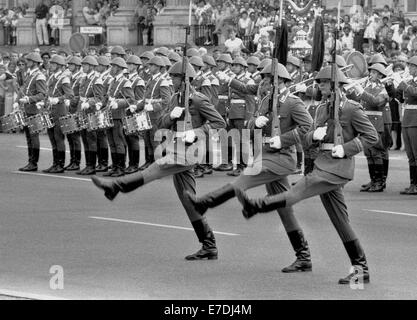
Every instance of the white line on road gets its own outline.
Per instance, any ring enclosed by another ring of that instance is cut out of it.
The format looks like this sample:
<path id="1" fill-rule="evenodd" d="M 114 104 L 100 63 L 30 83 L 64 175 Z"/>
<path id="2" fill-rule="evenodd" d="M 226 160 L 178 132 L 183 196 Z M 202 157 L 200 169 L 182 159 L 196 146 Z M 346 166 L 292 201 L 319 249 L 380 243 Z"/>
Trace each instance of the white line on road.
<path id="1" fill-rule="evenodd" d="M 41 147 L 38 149 L 42 150 L 47 151 L 52 151 L 52 148 L 48 148 Z M 15 146 L 18 148 L 23 148 L 27 149 L 27 146 Z M 66 151 L 66 153 L 69 153 L 69 151 Z"/>
<path id="2" fill-rule="evenodd" d="M 21 298 L 35 300 L 67 300 L 65 299 L 60 297 L 45 295 L 35 294 L 24 292 L 0 289 L 0 295 L 16 298 Z"/>
<path id="3" fill-rule="evenodd" d="M 51 174 L 47 174 L 32 172 L 28 172 L 14 171 L 11 173 L 17 174 L 21 174 L 30 175 L 47 177 L 52 178 L 57 178 L 74 180 L 85 181 L 91 181 L 91 179 L 81 178 L 66 176 L 60 176 Z"/>
<path id="4" fill-rule="evenodd" d="M 365 211 L 377 213 L 385 213 L 389 214 L 396 215 L 408 216 L 417 217 L 417 214 L 406 213 L 390 211 L 379 210 L 363 209 Z"/>
<path id="5" fill-rule="evenodd" d="M 184 227 L 169 225 L 157 224 L 144 222 L 129 220 L 118 219 L 112 218 L 98 217 L 94 216 L 90 216 L 89 218 L 99 220 L 128 223 L 152 226 L 167 228 L 183 230 L 191 231 L 195 231 L 191 228 Z M 215 234 L 231 236 L 238 236 L 241 234 L 229 233 L 225 232 L 213 231 Z"/>

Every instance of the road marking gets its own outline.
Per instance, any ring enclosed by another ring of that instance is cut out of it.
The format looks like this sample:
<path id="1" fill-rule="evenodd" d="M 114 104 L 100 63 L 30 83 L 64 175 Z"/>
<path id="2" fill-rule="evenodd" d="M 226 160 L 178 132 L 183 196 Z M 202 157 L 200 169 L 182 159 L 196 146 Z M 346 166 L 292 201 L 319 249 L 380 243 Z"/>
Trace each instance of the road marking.
<path id="1" fill-rule="evenodd" d="M 89 218 L 99 220 L 128 223 L 152 226 L 182 230 L 193 231 L 195 230 L 191 228 L 177 226 L 169 225 L 159 224 L 144 222 L 129 220 L 118 219 L 112 218 L 98 217 L 94 216 L 90 216 Z M 225 232 L 213 231 L 215 234 L 231 236 L 238 236 L 241 234 L 229 233 Z"/>
<path id="2" fill-rule="evenodd" d="M 389 160 L 407 160 L 407 158 L 404 154 L 404 156 L 391 156 L 390 155 Z M 367 159 L 366 156 L 364 156 L 356 155 L 355 158 L 360 159 Z"/>
<path id="3" fill-rule="evenodd" d="M 67 300 L 67 299 L 59 297 L 46 295 L 35 294 L 24 292 L 0 289 L 0 295 L 16 298 L 21 298 L 35 300 Z"/>
<path id="4" fill-rule="evenodd" d="M 38 149 L 42 150 L 47 151 L 52 151 L 52 148 L 50 148 L 41 147 Z M 18 148 L 22 148 L 27 149 L 27 146 L 15 146 Z M 66 151 L 66 153 L 69 153 L 69 151 Z"/>
<path id="5" fill-rule="evenodd" d="M 40 176 L 52 178 L 57 178 L 73 180 L 86 181 L 91 181 L 91 179 L 74 177 L 66 176 L 62 176 L 50 174 L 37 173 L 33 172 L 28 172 L 14 171 L 11 173 L 18 174 L 23 174 L 27 175 Z"/>
<path id="6" fill-rule="evenodd" d="M 404 213 L 400 212 L 389 211 L 379 210 L 363 209 L 364 211 L 380 213 L 384 213 L 396 215 L 408 216 L 417 217 L 417 214 Z"/>

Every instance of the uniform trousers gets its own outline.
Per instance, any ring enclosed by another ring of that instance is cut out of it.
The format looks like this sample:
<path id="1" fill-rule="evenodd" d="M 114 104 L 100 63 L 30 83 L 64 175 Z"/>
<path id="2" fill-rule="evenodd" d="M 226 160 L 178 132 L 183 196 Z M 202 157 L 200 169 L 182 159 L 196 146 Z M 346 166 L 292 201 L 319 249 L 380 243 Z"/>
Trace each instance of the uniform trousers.
<path id="1" fill-rule="evenodd" d="M 99 164 L 101 164 L 107 166 L 108 162 L 108 150 L 107 131 L 105 130 L 98 130 L 97 133 L 97 142 L 98 160 Z"/>
<path id="2" fill-rule="evenodd" d="M 147 130 L 143 133 L 143 137 L 145 145 L 146 153 L 146 158 L 150 161 L 154 161 L 154 152 L 160 142 L 159 141 L 155 141 L 155 133 L 158 129 L 156 125 L 152 123 L 152 129 L 148 130 Z"/>
<path id="3" fill-rule="evenodd" d="M 237 164 L 244 165 L 243 147 L 242 140 L 243 139 L 239 139 L 241 140 L 239 142 L 235 142 L 235 146 L 234 147 L 232 143 L 229 144 L 229 148 L 228 159 L 230 160 L 234 159 L 235 160 Z M 246 121 L 243 119 L 229 119 L 229 130 L 233 129 L 237 129 L 239 132 L 241 138 L 242 138 L 242 131 L 245 127 L 244 122 Z M 236 154 L 232 149 L 236 148 Z"/>
<path id="4" fill-rule="evenodd" d="M 378 133 L 379 137 L 378 143 L 370 148 L 364 150 L 364 154 L 367 158 L 368 165 L 369 164 L 374 165 L 383 165 L 384 153 L 386 153 L 385 150 L 382 139 L 382 133 Z"/>
<path id="5" fill-rule="evenodd" d="M 139 160 L 139 149 L 140 151 L 139 144 L 139 135 L 137 134 L 133 134 L 131 135 L 126 135 L 126 139 L 129 157 L 129 164 L 132 165 L 134 164 L 135 160 L 136 159 Z M 133 154 L 137 154 L 137 157 L 135 158 L 135 155 Z"/>
<path id="6" fill-rule="evenodd" d="M 89 131 L 85 129 L 83 131 L 82 129 L 81 136 L 84 147 L 84 150 L 87 152 L 97 152 L 97 131 Z"/>
<path id="7" fill-rule="evenodd" d="M 125 155 L 126 153 L 127 142 L 126 141 L 123 129 L 123 124 L 121 119 L 113 119 L 114 125 L 112 128 L 107 129 L 107 135 L 109 146 L 112 154 L 113 153 L 121 154 Z"/>
<path id="8" fill-rule="evenodd" d="M 417 166 L 417 127 L 404 127 L 402 128 L 403 132 L 403 135 L 406 153 L 408 158 L 409 164 L 411 166 Z"/>
<path id="9" fill-rule="evenodd" d="M 47 129 L 48 136 L 53 150 L 57 150 L 59 152 L 65 152 L 66 149 L 65 144 L 65 137 L 63 133 L 59 124 L 59 120 L 55 119 L 55 126 L 52 128 Z"/>
<path id="10" fill-rule="evenodd" d="M 40 145 L 39 135 L 38 133 L 34 134 L 31 134 L 28 126 L 26 126 L 23 128 L 25 135 L 28 148 L 28 154 L 29 162 L 33 162 L 35 164 L 37 163 L 39 159 L 34 159 L 32 150 L 34 149 L 38 149 L 39 151 Z"/>

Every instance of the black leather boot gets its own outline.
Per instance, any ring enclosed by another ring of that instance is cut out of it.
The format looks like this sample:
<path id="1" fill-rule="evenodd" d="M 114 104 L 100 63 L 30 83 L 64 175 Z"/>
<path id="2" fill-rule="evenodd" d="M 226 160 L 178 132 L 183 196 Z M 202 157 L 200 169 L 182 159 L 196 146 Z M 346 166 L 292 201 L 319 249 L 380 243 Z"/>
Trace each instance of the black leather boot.
<path id="1" fill-rule="evenodd" d="M 140 171 L 142 171 L 146 169 L 154 162 L 153 157 L 153 156 L 148 154 L 147 152 L 145 158 L 145 163 L 141 166 L 139 168 Z"/>
<path id="2" fill-rule="evenodd" d="M 84 151 L 85 159 L 85 165 L 86 165 L 84 169 L 80 171 L 76 172 L 76 174 L 80 175 L 84 175 L 83 174 L 87 169 L 89 165 L 90 161 L 89 157 L 90 155 L 89 151 Z"/>
<path id="3" fill-rule="evenodd" d="M 111 153 L 112 164 L 112 168 L 107 172 L 102 175 L 104 176 L 110 176 L 116 171 L 117 167 L 117 154 L 115 153 Z"/>
<path id="4" fill-rule="evenodd" d="M 115 171 L 111 174 L 111 177 L 120 177 L 125 175 L 125 154 L 116 154 L 116 161 L 117 159 L 116 167 Z"/>
<path id="5" fill-rule="evenodd" d="M 212 165 L 208 164 L 203 164 L 205 165 L 202 165 L 203 170 L 203 174 L 212 174 L 213 172 Z"/>
<path id="6" fill-rule="evenodd" d="M 131 150 L 133 151 L 129 151 L 129 166 L 125 171 L 126 174 L 131 174 L 137 172 L 139 169 L 139 150 Z"/>
<path id="7" fill-rule="evenodd" d="M 286 200 L 282 198 L 282 195 L 267 196 L 263 198 L 253 199 L 249 199 L 245 192 L 240 189 L 235 189 L 236 196 L 241 203 L 243 207 L 242 212 L 243 216 L 247 219 L 249 219 L 258 213 L 263 212 L 268 212 L 280 208 L 286 207 Z"/>
<path id="8" fill-rule="evenodd" d="M 72 167 L 72 166 L 75 161 L 75 150 L 71 148 L 70 149 L 70 161 L 68 165 L 66 166 L 64 166 L 64 170 L 67 170 Z"/>
<path id="9" fill-rule="evenodd" d="M 389 159 L 383 159 L 383 187 L 385 190 L 386 186 L 386 182 L 388 174 L 389 168 Z"/>
<path id="10" fill-rule="evenodd" d="M 296 155 L 297 162 L 296 163 L 296 169 L 295 174 L 299 174 L 302 173 L 302 167 L 303 153 L 301 152 L 297 152 Z"/>
<path id="11" fill-rule="evenodd" d="M 55 173 L 53 174 L 59 173 L 63 173 L 65 172 L 64 168 L 65 160 L 65 151 L 57 151 L 57 165 L 48 172 L 51 173 Z"/>
<path id="12" fill-rule="evenodd" d="M 376 164 L 378 165 L 374 165 L 374 171 L 375 179 L 375 183 L 371 185 L 371 186 L 368 191 L 369 192 L 383 192 L 384 189 L 383 184 L 383 179 L 384 169 L 382 164 Z"/>
<path id="13" fill-rule="evenodd" d="M 410 167 L 411 177 L 412 175 L 411 179 L 412 183 L 405 194 L 410 195 L 417 195 L 417 166 L 412 166 Z"/>
<path id="14" fill-rule="evenodd" d="M 144 182 L 142 174 L 137 174 L 131 175 L 121 178 L 115 179 L 106 179 L 95 176 L 91 178 L 94 184 L 99 188 L 105 191 L 106 198 L 112 201 L 117 195 L 120 192 L 126 193 L 134 190 L 138 188 L 144 184 Z"/>
<path id="15" fill-rule="evenodd" d="M 198 238 L 200 243 L 202 243 L 202 248 L 195 253 L 187 256 L 186 255 L 185 259 L 190 261 L 201 260 L 205 259 L 212 260 L 218 259 L 218 251 L 216 246 L 216 242 L 213 231 L 212 231 L 205 218 L 197 221 L 192 222 L 192 225 Z"/>
<path id="16" fill-rule="evenodd" d="M 80 170 L 81 152 L 80 150 L 74 150 L 74 159 L 71 165 L 67 168 L 65 168 L 65 170 L 70 171 L 75 171 Z"/>
<path id="17" fill-rule="evenodd" d="M 233 166 L 232 163 L 228 163 L 226 164 L 222 164 L 219 166 L 215 168 L 212 169 L 216 171 L 220 171 L 224 172 L 227 171 L 231 171 L 233 170 Z"/>
<path id="18" fill-rule="evenodd" d="M 194 166 L 193 173 L 194 177 L 197 178 L 203 178 L 204 176 L 204 170 L 201 165 L 197 164 Z"/>
<path id="19" fill-rule="evenodd" d="M 358 240 L 356 240 L 345 242 L 344 245 L 350 259 L 352 265 L 354 269 L 347 277 L 339 279 L 339 284 L 347 284 L 356 283 L 356 281 L 363 283 L 369 283 L 370 279 L 368 267 L 365 254 Z"/>
<path id="20" fill-rule="evenodd" d="M 93 151 L 89 151 L 89 162 L 87 166 L 83 171 L 81 174 L 82 175 L 92 175 L 96 174 L 95 166 L 96 162 L 96 152 Z"/>
<path id="21" fill-rule="evenodd" d="M 29 148 L 27 149 L 28 153 L 28 164 L 27 162 L 26 166 L 19 168 L 18 170 L 23 172 L 27 171 L 28 166 L 29 168 L 31 161 L 32 163 L 32 148 L 27 147 Z"/>
<path id="22" fill-rule="evenodd" d="M 96 168 L 96 172 L 106 172 L 108 169 L 108 149 L 106 148 L 101 148 L 97 150 L 98 154 L 98 164 Z"/>
<path id="23" fill-rule="evenodd" d="M 53 162 L 52 166 L 47 169 L 42 170 L 42 172 L 47 173 L 51 173 L 52 170 L 57 166 L 58 162 L 58 151 L 55 149 L 53 149 L 52 152 L 53 158 Z"/>
<path id="24" fill-rule="evenodd" d="M 28 151 L 29 156 L 28 163 L 25 167 L 21 168 L 19 168 L 19 171 L 26 172 L 33 172 L 38 170 L 38 166 L 37 165 L 39 158 L 39 154 L 40 150 L 38 149 L 31 148 L 30 151 Z"/>
<path id="25" fill-rule="evenodd" d="M 200 215 L 204 215 L 208 208 L 213 208 L 227 201 L 235 196 L 235 191 L 234 187 L 230 184 L 226 184 L 226 185 L 212 192 L 206 194 L 201 197 L 196 197 L 196 195 L 191 193 L 188 191 L 185 192 L 185 196 L 190 202 L 194 208 Z"/>
<path id="26" fill-rule="evenodd" d="M 369 191 L 369 190 L 374 183 L 375 185 L 375 168 L 374 164 L 368 164 L 368 169 L 371 180 L 369 183 L 361 185 L 360 193 L 361 192 L 365 192 Z"/>
<path id="27" fill-rule="evenodd" d="M 305 239 L 302 230 L 295 230 L 287 233 L 288 236 L 297 257 L 294 263 L 287 267 L 280 270 L 285 273 L 302 272 L 312 271 L 312 266 L 310 253 L 307 241 Z"/>

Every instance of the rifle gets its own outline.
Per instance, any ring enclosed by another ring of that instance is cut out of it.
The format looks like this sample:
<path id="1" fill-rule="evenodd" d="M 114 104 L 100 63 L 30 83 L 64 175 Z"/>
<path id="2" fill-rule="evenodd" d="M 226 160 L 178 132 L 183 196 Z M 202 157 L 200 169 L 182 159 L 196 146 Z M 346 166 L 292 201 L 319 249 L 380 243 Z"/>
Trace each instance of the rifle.
<path id="1" fill-rule="evenodd" d="M 339 81 L 337 73 L 338 73 L 338 68 L 336 62 L 336 46 L 339 33 L 340 23 L 340 17 L 341 1 L 339 0 L 338 7 L 338 22 L 336 28 L 334 32 L 335 41 L 334 42 L 334 46 L 332 54 L 332 62 L 331 69 L 332 73 L 331 90 L 332 91 L 330 99 L 331 107 L 330 114 L 330 118 L 334 124 L 334 145 L 343 145 L 343 139 L 342 128 L 340 124 L 339 114 L 340 100 L 340 96 Z"/>

